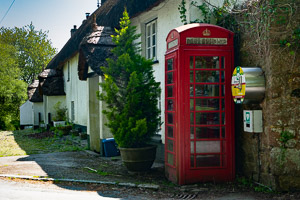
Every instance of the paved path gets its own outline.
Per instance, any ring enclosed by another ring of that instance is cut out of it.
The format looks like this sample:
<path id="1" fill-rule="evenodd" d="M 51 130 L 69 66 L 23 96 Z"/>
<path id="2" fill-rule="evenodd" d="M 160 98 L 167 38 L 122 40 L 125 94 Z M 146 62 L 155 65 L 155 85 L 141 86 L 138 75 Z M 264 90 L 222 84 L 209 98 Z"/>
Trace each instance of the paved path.
<path id="1" fill-rule="evenodd" d="M 121 199 L 119 198 L 109 197 L 105 197 L 96 192 L 79 191 L 73 190 L 69 190 L 57 187 L 54 185 L 47 185 L 47 187 L 39 185 L 28 184 L 28 183 L 24 184 L 16 182 L 1 180 L 0 178 L 0 199 L 3 200 L 55 200 L 81 200 L 86 199 L 90 200 L 109 199 Z"/>

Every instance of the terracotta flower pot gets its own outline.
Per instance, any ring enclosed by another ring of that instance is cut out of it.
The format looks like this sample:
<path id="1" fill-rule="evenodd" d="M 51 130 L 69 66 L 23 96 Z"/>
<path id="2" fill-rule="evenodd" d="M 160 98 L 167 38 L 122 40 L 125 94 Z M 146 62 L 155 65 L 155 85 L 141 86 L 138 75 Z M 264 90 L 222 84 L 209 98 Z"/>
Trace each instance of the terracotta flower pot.
<path id="1" fill-rule="evenodd" d="M 141 148 L 119 148 L 121 155 L 122 160 L 128 171 L 135 172 L 141 172 L 150 170 L 152 166 L 156 156 L 156 150 L 157 146 L 152 145 L 154 146 L 150 146 Z"/>

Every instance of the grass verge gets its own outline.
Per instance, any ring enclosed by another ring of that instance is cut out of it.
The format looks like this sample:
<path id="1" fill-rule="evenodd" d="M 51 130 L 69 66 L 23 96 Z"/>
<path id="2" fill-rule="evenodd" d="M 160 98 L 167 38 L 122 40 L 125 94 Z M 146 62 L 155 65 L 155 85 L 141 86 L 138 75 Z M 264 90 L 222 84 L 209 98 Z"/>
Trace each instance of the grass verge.
<path id="1" fill-rule="evenodd" d="M 56 136 L 50 135 L 46 137 L 32 137 L 32 134 L 40 135 L 36 130 L 28 129 L 25 130 L 17 131 L 0 131 L 0 157 L 16 156 L 45 153 L 57 152 L 72 151 L 79 151 L 87 148 L 85 147 L 80 147 L 74 143 L 70 138 L 64 137 L 61 138 Z"/>

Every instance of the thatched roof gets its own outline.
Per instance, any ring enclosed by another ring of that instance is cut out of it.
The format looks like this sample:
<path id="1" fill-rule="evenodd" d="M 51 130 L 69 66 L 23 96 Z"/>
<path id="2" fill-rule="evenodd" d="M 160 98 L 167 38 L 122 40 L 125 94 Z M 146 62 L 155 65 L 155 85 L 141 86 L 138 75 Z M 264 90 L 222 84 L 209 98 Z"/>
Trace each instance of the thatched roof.
<path id="1" fill-rule="evenodd" d="M 94 23 L 93 32 L 84 37 L 80 44 L 79 56 L 78 69 L 78 75 L 80 80 L 86 80 L 88 76 L 88 67 L 90 66 L 93 71 L 98 75 L 102 75 L 100 68 L 102 66 L 107 66 L 106 58 L 114 56 L 111 51 L 115 45 L 112 41 L 111 36 L 115 32 L 109 27 L 98 26 Z"/>
<path id="2" fill-rule="evenodd" d="M 144 1 L 138 0 L 108 0 L 91 15 L 96 15 L 96 23 L 100 26 L 113 27 L 118 27 L 119 21 L 122 16 L 125 6 L 131 18 L 154 7 L 165 0 L 142 0 Z M 62 68 L 63 65 L 67 60 L 80 51 L 80 45 L 84 37 L 93 32 L 93 17 L 90 17 L 86 20 L 85 20 L 79 28 L 68 41 L 64 46 L 60 52 L 50 61 L 46 68 L 49 69 Z M 81 77 L 84 79 L 84 76 Z"/>
<path id="3" fill-rule="evenodd" d="M 43 102 L 43 96 L 39 94 L 39 89 L 38 91 L 39 84 L 39 80 L 34 80 L 34 82 L 28 86 L 27 91 L 27 93 L 29 101 L 34 102 Z"/>
<path id="4" fill-rule="evenodd" d="M 59 69 L 45 69 L 44 71 L 40 73 L 38 77 L 39 79 L 39 91 L 40 95 L 52 96 L 65 95 L 64 88 L 64 83 L 63 74 L 61 70 Z"/>

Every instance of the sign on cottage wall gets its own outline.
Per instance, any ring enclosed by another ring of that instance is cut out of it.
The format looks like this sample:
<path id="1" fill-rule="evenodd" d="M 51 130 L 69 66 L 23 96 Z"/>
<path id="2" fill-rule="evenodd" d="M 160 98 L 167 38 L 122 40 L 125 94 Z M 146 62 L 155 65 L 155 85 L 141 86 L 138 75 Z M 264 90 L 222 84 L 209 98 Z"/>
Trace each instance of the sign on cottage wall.
<path id="1" fill-rule="evenodd" d="M 231 84 L 232 94 L 234 101 L 236 104 L 240 104 L 243 103 L 245 95 L 246 87 L 245 76 L 243 71 L 241 67 L 239 66 L 235 68 L 232 76 L 232 80 Z"/>

